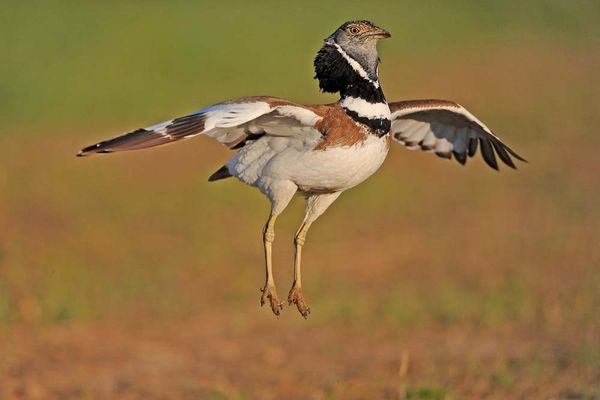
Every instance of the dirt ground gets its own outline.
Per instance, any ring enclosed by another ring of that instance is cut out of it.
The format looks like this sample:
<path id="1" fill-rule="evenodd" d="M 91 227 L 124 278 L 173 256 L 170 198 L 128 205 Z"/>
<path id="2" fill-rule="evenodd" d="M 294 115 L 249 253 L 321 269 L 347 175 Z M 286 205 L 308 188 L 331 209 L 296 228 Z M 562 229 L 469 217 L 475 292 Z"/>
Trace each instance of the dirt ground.
<path id="1" fill-rule="evenodd" d="M 137 320 L 117 325 L 82 324 L 33 329 L 23 326 L 3 334 L 0 385 L 0 399 L 294 399 L 447 399 L 512 398 L 535 399 L 593 399 L 599 396 L 600 369 L 592 356 L 581 353 L 581 343 L 588 343 L 589 352 L 598 352 L 598 338 L 592 332 L 570 331 L 568 327 L 556 332 L 546 332 L 517 326 L 492 329 L 473 326 L 426 326 L 398 331 L 350 323 L 319 324 L 303 321 L 289 308 L 279 321 L 268 315 L 267 311 L 248 308 L 246 320 L 228 318 L 227 310 L 177 321 Z"/>

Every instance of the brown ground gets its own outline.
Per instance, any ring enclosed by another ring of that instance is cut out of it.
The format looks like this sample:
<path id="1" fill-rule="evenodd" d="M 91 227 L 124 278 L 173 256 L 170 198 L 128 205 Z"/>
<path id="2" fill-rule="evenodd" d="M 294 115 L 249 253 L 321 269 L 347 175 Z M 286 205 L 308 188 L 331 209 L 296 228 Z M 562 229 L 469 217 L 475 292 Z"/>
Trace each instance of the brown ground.
<path id="1" fill-rule="evenodd" d="M 288 309 L 279 321 L 253 308 L 246 310 L 257 317 L 233 324 L 225 311 L 178 321 L 132 321 L 118 325 L 80 324 L 38 329 L 19 328 L 4 336 L 2 342 L 4 365 L 0 382 L 0 399 L 77 399 L 81 398 L 158 399 L 273 399 L 277 398 L 306 399 L 499 398 L 552 398 L 587 399 L 598 398 L 597 386 L 600 379 L 599 366 L 588 362 L 580 344 L 587 343 L 589 352 L 598 352 L 598 341 L 588 332 L 572 331 L 566 328 L 553 332 L 541 332 L 529 327 L 503 327 L 499 329 L 433 326 L 397 331 L 340 322 L 317 326 L 299 319 L 294 310 Z"/>

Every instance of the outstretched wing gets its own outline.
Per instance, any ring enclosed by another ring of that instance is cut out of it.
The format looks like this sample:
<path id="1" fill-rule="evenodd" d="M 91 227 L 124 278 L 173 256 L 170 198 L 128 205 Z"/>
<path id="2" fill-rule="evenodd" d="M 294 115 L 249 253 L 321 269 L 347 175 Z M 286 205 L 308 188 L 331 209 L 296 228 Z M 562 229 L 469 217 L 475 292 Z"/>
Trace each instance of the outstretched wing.
<path id="1" fill-rule="evenodd" d="M 393 138 L 411 150 L 419 149 L 429 152 L 435 152 L 438 156 L 451 159 L 453 155 L 457 161 L 464 165 L 469 157 L 474 156 L 479 146 L 484 161 L 491 167 L 497 170 L 498 166 L 496 155 L 507 165 L 512 168 L 516 168 L 511 156 L 521 161 L 527 162 L 497 137 L 491 130 L 462 106 L 453 102 L 442 100 L 408 100 L 389 104 L 392 119 L 391 130 Z"/>
<path id="2" fill-rule="evenodd" d="M 315 123 L 319 121 L 321 117 L 305 106 L 284 100 L 270 97 L 248 97 L 207 107 L 185 116 L 177 118 L 144 128 L 135 130 L 117 137 L 86 147 L 79 152 L 77 156 L 83 156 L 99 153 L 107 153 L 147 148 L 175 142 L 179 140 L 202 134 L 210 136 L 232 149 L 240 148 L 250 141 L 255 140 L 264 135 L 283 136 L 305 135 L 310 133 L 319 134 L 314 128 Z"/>

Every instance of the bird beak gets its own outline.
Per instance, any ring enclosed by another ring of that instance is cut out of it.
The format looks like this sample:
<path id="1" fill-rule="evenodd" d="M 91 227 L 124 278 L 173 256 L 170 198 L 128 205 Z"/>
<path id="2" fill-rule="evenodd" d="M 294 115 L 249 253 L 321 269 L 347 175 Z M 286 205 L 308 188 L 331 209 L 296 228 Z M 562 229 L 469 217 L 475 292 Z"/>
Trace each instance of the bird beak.
<path id="1" fill-rule="evenodd" d="M 375 27 L 375 28 L 369 36 L 371 36 L 375 37 L 379 39 L 382 39 L 391 37 L 391 34 L 387 31 L 381 28 L 377 27 Z"/>

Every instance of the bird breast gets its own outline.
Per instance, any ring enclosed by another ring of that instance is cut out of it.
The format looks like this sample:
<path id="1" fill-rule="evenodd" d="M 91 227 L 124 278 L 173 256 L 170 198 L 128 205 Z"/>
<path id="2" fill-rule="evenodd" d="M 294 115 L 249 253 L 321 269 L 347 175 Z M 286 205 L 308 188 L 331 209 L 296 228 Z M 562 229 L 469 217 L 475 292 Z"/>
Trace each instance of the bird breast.
<path id="1" fill-rule="evenodd" d="M 306 154 L 302 157 L 302 161 L 306 168 L 294 175 L 294 182 L 304 191 L 336 191 L 345 190 L 360 184 L 378 170 L 387 156 L 390 140 L 388 135 L 381 137 L 370 134 L 362 141 L 349 146 L 332 147 L 319 151 L 313 151 Z"/>
<path id="2" fill-rule="evenodd" d="M 330 147 L 323 149 L 317 149 L 314 145 L 310 146 L 293 143 L 293 139 L 277 137 L 264 137 L 241 150 L 237 155 L 230 160 L 228 167 L 234 176 L 246 183 L 261 188 L 271 182 L 281 180 L 292 181 L 304 192 L 330 192 L 346 190 L 361 183 L 373 174 L 380 167 L 388 153 L 390 140 L 388 135 L 381 137 L 374 135 L 367 135 L 364 140 L 351 145 Z"/>

